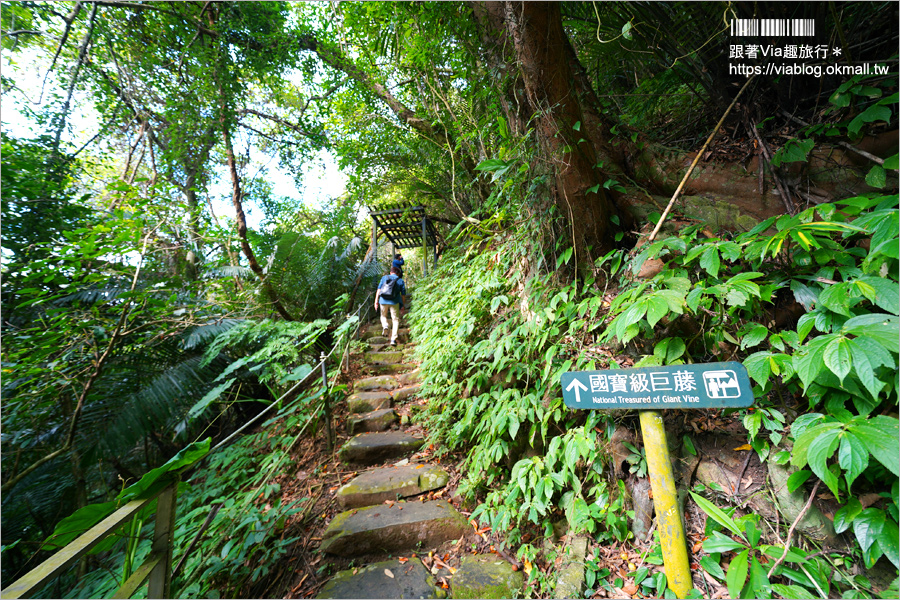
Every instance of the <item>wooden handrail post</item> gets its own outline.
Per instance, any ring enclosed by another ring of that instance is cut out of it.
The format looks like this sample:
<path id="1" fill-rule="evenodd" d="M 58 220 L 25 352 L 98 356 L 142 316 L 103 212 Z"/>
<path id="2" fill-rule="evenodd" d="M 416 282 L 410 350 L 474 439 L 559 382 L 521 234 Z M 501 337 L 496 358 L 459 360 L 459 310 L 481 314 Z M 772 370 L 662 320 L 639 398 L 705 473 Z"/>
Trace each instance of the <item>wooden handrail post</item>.
<path id="1" fill-rule="evenodd" d="M 171 589 L 173 550 L 178 481 L 176 480 L 161 493 L 157 502 L 157 509 L 151 553 L 157 553 L 163 558 L 151 570 L 148 581 L 148 598 L 172 598 Z"/>

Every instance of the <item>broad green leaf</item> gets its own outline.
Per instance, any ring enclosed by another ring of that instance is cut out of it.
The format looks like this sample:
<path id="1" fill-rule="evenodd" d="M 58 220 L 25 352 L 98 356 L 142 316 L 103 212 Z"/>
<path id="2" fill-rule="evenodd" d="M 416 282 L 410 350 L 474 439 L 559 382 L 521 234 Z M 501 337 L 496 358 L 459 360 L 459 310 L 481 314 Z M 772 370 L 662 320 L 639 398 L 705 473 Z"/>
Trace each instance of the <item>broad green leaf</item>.
<path id="1" fill-rule="evenodd" d="M 865 124 L 880 121 L 890 122 L 892 111 L 886 106 L 876 104 L 871 106 L 851 120 L 848 126 L 848 131 L 855 136 Z"/>
<path id="2" fill-rule="evenodd" d="M 797 585 L 772 584 L 773 591 L 783 598 L 787 599 L 796 600 L 816 599 L 820 597 L 807 590 L 807 589 Z"/>
<path id="3" fill-rule="evenodd" d="M 743 364 L 747 370 L 750 377 L 761 386 L 765 387 L 771 374 L 771 369 L 769 360 L 771 353 L 767 351 L 761 351 L 753 354 L 744 359 Z"/>
<path id="4" fill-rule="evenodd" d="M 728 529 L 733 533 L 746 541 L 743 534 L 740 529 L 731 518 L 714 504 L 705 498 L 693 492 L 689 492 L 697 504 L 703 511 L 717 522 Z"/>
<path id="5" fill-rule="evenodd" d="M 115 500 L 103 503 L 93 504 L 83 507 L 61 520 L 55 527 L 53 533 L 45 540 L 45 545 L 49 548 L 60 548 L 65 546 L 92 527 L 114 512 L 119 504 Z M 111 536 L 103 546 L 107 549 L 117 540 Z"/>
<path id="6" fill-rule="evenodd" d="M 844 472 L 845 478 L 847 482 L 848 490 L 852 485 L 853 481 L 863 472 L 868 465 L 868 457 L 869 453 L 861 441 L 859 441 L 854 433 L 850 432 L 846 432 L 841 437 L 838 453 L 839 465 Z"/>
<path id="7" fill-rule="evenodd" d="M 883 189 L 886 184 L 886 173 L 884 168 L 880 165 L 877 164 L 872 166 L 872 167 L 865 177 L 866 184 L 877 189 Z"/>
<path id="8" fill-rule="evenodd" d="M 758 411 L 754 411 L 745 415 L 743 419 L 743 423 L 750 435 L 751 440 L 755 439 L 762 425 L 762 413 Z"/>
<path id="9" fill-rule="evenodd" d="M 748 572 L 748 559 L 749 549 L 745 549 L 736 556 L 729 565 L 726 577 L 726 584 L 731 598 L 742 598 L 741 594 Z"/>
<path id="10" fill-rule="evenodd" d="M 848 317 L 852 316 L 849 309 L 850 301 L 850 284 L 845 282 L 831 285 L 823 290 L 819 295 L 818 300 L 819 304 L 832 311 Z"/>
<path id="11" fill-rule="evenodd" d="M 879 392 L 883 387 L 883 383 L 876 378 L 874 370 L 875 366 L 870 362 L 870 356 L 860 344 L 855 340 L 846 339 L 846 346 L 851 352 L 853 369 L 860 381 L 873 398 L 877 399 Z M 871 344 L 877 347 L 877 344 Z"/>
<path id="12" fill-rule="evenodd" d="M 754 554 L 751 558 L 749 577 L 745 589 L 746 593 L 744 597 L 752 598 L 765 597 L 768 595 L 768 589 L 770 585 L 766 570 L 760 564 L 756 556 Z"/>
<path id="13" fill-rule="evenodd" d="M 720 259 L 718 249 L 714 247 L 711 247 L 703 254 L 699 262 L 700 266 L 714 277 L 717 278 L 721 262 Z"/>
<path id="14" fill-rule="evenodd" d="M 705 556 L 699 560 L 699 565 L 708 573 L 721 581 L 725 579 L 725 573 L 717 561 L 716 561 L 710 556 Z"/>
<path id="15" fill-rule="evenodd" d="M 825 364 L 842 382 L 849 373 L 853 365 L 851 350 L 847 339 L 842 336 L 831 341 L 825 348 L 823 354 L 823 360 Z"/>
<path id="16" fill-rule="evenodd" d="M 842 328 L 842 333 L 873 338 L 888 350 L 896 354 L 900 351 L 900 318 L 893 316 L 874 314 L 867 314 L 851 318 L 845 322 Z"/>
<path id="17" fill-rule="evenodd" d="M 650 326 L 653 327 L 668 313 L 668 305 L 665 299 L 654 296 L 648 298 L 647 320 Z"/>
<path id="18" fill-rule="evenodd" d="M 898 419 L 891 417 L 880 415 L 863 421 L 851 422 L 848 426 L 848 431 L 852 432 L 874 457 L 896 476 L 900 476 L 900 436 L 900 428 L 898 428 Z"/>
<path id="19" fill-rule="evenodd" d="M 885 520 L 885 512 L 876 508 L 868 508 L 864 510 L 854 519 L 852 524 L 857 540 L 864 551 L 868 550 L 878 539 L 884 528 Z"/>
<path id="20" fill-rule="evenodd" d="M 832 472 L 828 469 L 827 462 L 833 455 L 839 444 L 839 438 L 841 431 L 838 429 L 831 429 L 824 432 L 813 440 L 809 445 L 807 458 L 810 469 L 826 484 L 835 496 L 838 496 L 838 484 L 837 479 Z"/>
<path id="21" fill-rule="evenodd" d="M 897 283 L 886 278 L 871 276 L 867 276 L 858 280 L 857 284 L 863 284 L 873 287 L 875 292 L 874 298 L 869 298 L 875 304 L 884 310 L 889 312 L 895 315 L 900 314 L 900 288 Z"/>
<path id="22" fill-rule="evenodd" d="M 122 491 L 117 498 L 124 501 L 132 500 L 139 497 L 149 490 L 157 481 L 171 473 L 175 473 L 189 467 L 209 453 L 212 438 L 206 438 L 205 440 L 194 442 L 184 448 L 163 465 L 144 474 L 140 480 Z"/>
<path id="23" fill-rule="evenodd" d="M 897 524 L 890 519 L 885 519 L 884 527 L 878 539 L 878 542 L 885 556 L 898 568 L 900 568 L 900 547 L 898 547 L 898 535 L 900 535 Z"/>
<path id="24" fill-rule="evenodd" d="M 497 171 L 501 169 L 508 169 L 509 163 L 500 159 L 494 158 L 486 159 L 475 166 L 475 169 L 481 171 Z"/>
<path id="25" fill-rule="evenodd" d="M 769 330 L 763 325 L 757 324 L 748 331 L 741 339 L 741 349 L 751 348 L 758 345 L 765 340 L 769 333 Z"/>
<path id="26" fill-rule="evenodd" d="M 845 505 L 840 508 L 835 512 L 834 523 L 834 528 L 837 533 L 842 533 L 848 529 L 855 518 L 859 515 L 863 508 L 858 499 L 851 496 Z"/>
<path id="27" fill-rule="evenodd" d="M 842 427 L 842 423 L 824 423 L 806 429 L 799 437 L 795 439 L 791 462 L 793 466 L 800 468 L 805 467 L 808 463 L 808 453 L 812 444 L 818 439 L 827 436 L 829 440 L 835 439 L 839 434 Z M 821 447 L 820 441 L 819 452 L 825 451 Z"/>
<path id="28" fill-rule="evenodd" d="M 235 379 L 231 378 L 211 390 L 202 398 L 189 409 L 187 416 L 187 420 L 192 421 L 200 416 L 210 404 L 218 400 L 222 393 L 229 388 L 234 383 Z"/>
<path id="29" fill-rule="evenodd" d="M 812 474 L 809 470 L 804 469 L 795 472 L 790 475 L 787 481 L 787 487 L 789 492 L 792 493 L 795 491 L 807 481 Z"/>
<path id="30" fill-rule="evenodd" d="M 704 541 L 702 546 L 704 551 L 711 554 L 725 552 L 746 548 L 745 544 L 736 541 L 728 537 L 717 531 L 714 531 L 709 534 L 708 538 Z"/>

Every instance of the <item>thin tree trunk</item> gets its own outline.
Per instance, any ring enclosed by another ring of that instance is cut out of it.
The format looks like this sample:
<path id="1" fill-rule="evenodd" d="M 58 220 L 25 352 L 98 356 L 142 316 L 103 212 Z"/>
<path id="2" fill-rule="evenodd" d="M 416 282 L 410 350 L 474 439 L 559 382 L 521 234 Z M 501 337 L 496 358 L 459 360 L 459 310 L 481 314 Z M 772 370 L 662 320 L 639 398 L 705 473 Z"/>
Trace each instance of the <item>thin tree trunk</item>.
<path id="1" fill-rule="evenodd" d="M 242 207 L 240 182 L 229 128 L 223 102 L 222 109 L 221 124 L 228 166 L 232 184 L 232 199 L 235 210 L 241 247 L 251 269 L 259 278 L 264 291 L 271 301 L 274 308 L 282 318 L 288 321 L 295 320 L 282 305 L 275 291 L 270 284 L 262 268 L 257 261 L 247 238 L 247 227 L 245 214 Z"/>

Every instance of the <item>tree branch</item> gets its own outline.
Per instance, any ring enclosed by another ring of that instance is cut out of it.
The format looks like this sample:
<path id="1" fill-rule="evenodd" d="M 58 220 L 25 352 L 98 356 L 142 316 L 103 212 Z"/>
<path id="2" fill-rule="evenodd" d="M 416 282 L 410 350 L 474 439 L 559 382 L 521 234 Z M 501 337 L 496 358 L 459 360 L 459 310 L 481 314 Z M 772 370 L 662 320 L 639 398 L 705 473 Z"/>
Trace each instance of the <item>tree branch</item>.
<path id="1" fill-rule="evenodd" d="M 84 404 L 94 385 L 102 373 L 108 359 L 122 335 L 122 331 L 128 317 L 132 303 L 132 297 L 129 295 L 125 302 L 119 320 L 107 346 L 103 353 L 97 360 L 93 370 L 83 386 L 70 422 L 65 442 L 61 448 L 41 458 L 0 486 L 0 493 L 7 493 L 28 475 L 41 466 L 70 450 L 74 441 Z M 141 257 L 133 277 L 130 292 L 134 292 L 146 252 L 149 238 L 155 233 L 155 228 L 145 236 L 142 244 Z"/>

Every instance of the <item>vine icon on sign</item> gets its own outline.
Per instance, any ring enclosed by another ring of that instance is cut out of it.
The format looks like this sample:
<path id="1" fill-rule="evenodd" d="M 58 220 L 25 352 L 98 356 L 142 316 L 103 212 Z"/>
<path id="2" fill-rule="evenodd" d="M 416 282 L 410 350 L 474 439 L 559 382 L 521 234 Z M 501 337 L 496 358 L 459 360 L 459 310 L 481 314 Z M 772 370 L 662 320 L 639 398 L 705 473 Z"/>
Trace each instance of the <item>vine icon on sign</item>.
<path id="1" fill-rule="evenodd" d="M 711 398 L 733 398 L 741 396 L 738 381 L 735 372 L 730 370 L 717 370 L 703 373 L 703 379 L 707 394 Z"/>

